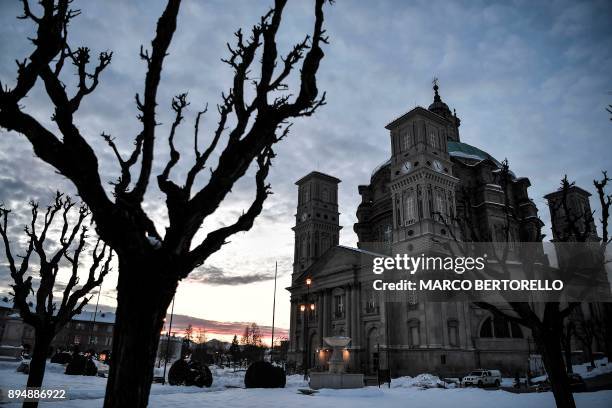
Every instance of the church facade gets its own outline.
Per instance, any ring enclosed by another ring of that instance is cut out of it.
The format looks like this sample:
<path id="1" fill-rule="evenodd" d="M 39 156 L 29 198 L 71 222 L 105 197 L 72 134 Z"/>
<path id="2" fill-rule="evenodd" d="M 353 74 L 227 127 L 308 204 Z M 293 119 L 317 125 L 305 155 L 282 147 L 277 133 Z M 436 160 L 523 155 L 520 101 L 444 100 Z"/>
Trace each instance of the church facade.
<path id="1" fill-rule="evenodd" d="M 388 123 L 391 158 L 373 171 L 369 184 L 358 186 L 361 201 L 353 228 L 358 237 L 357 248 L 339 246 L 338 178 L 315 171 L 298 180 L 298 200 L 296 216 L 294 262 L 292 275 L 289 359 L 301 367 L 324 370 L 330 353 L 323 341 L 324 337 L 336 335 L 352 337 L 345 354 L 350 372 L 374 373 L 380 367 L 390 369 L 393 376 L 417 374 L 427 372 L 447 376 L 461 376 L 478 367 L 500 369 L 506 375 L 527 371 L 535 346 L 526 328 L 496 317 L 468 302 L 428 302 L 409 292 L 391 302 L 385 300 L 383 291 L 374 291 L 371 284 L 376 278 L 371 269 L 362 268 L 361 258 L 373 245 L 384 245 L 391 254 L 412 254 L 431 253 L 438 242 L 449 240 L 458 233 L 445 221 L 460 215 L 469 220 L 472 232 L 492 241 L 542 241 L 541 223 L 536 206 L 528 195 L 529 179 L 512 174 L 504 194 L 497 177 L 504 165 L 484 151 L 461 141 L 459 130 L 460 120 L 442 100 L 435 82 L 433 103 L 427 108 L 417 107 Z"/>

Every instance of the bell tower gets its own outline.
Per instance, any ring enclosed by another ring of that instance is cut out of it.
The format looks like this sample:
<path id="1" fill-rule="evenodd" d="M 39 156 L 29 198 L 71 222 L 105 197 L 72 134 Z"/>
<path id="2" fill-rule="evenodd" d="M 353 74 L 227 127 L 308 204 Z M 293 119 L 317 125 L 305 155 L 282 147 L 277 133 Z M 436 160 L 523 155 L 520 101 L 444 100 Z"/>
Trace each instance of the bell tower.
<path id="1" fill-rule="evenodd" d="M 295 242 L 293 272 L 294 278 L 311 265 L 324 253 L 330 248 L 339 244 L 339 232 L 341 228 L 339 224 L 338 199 L 338 184 L 342 181 L 334 177 L 317 171 L 313 171 L 299 180 L 295 183 L 298 187 L 298 202 L 296 216 L 296 225 L 292 228 L 295 233 Z"/>
<path id="2" fill-rule="evenodd" d="M 551 220 L 551 227 L 553 235 L 553 242 L 569 242 L 578 240 L 572 228 L 576 229 L 579 235 L 586 234 L 586 241 L 599 242 L 590 204 L 589 197 L 592 195 L 587 191 L 575 185 L 571 185 L 565 190 L 560 189 L 543 197 L 548 201 Z M 574 225 L 570 225 L 568 221 L 572 221 Z"/>
<path id="3" fill-rule="evenodd" d="M 431 245 L 433 237 L 444 239 L 450 236 L 445 221 L 450 225 L 455 209 L 455 187 L 459 181 L 452 173 L 452 165 L 447 146 L 448 140 L 458 140 L 458 119 L 441 99 L 436 78 L 433 85 L 434 101 L 428 109 L 417 107 L 387 125 L 386 129 L 390 131 L 392 150 L 390 184 L 393 208 L 393 235 L 392 239 L 394 252 L 409 253 L 415 251 L 424 251 Z"/>

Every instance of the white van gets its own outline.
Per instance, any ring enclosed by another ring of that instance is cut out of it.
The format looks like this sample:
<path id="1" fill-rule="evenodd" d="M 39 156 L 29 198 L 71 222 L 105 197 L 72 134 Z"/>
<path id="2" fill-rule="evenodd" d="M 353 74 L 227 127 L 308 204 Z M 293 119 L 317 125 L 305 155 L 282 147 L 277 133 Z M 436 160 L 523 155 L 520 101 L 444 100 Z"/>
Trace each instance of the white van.
<path id="1" fill-rule="evenodd" d="M 462 379 L 461 384 L 463 386 L 469 386 L 476 385 L 480 387 L 483 386 L 500 386 L 502 378 L 499 370 L 478 369 L 473 371 Z"/>

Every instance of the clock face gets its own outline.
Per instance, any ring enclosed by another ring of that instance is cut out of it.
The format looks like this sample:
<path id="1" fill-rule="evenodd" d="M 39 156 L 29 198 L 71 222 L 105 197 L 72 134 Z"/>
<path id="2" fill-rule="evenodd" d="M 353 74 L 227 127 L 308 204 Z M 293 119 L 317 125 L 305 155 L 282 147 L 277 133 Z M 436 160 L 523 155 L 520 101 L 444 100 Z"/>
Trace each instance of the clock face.
<path id="1" fill-rule="evenodd" d="M 304 221 L 307 219 L 307 214 L 305 213 L 303 213 L 301 217 L 301 220 Z"/>
<path id="2" fill-rule="evenodd" d="M 433 167 L 436 171 L 440 172 L 443 171 L 443 166 L 441 162 L 437 160 L 436 159 L 433 163 Z"/>
<path id="3" fill-rule="evenodd" d="M 410 172 L 412 170 L 412 166 L 411 162 L 407 161 L 401 165 L 400 169 L 402 173 L 402 174 L 406 174 Z"/>

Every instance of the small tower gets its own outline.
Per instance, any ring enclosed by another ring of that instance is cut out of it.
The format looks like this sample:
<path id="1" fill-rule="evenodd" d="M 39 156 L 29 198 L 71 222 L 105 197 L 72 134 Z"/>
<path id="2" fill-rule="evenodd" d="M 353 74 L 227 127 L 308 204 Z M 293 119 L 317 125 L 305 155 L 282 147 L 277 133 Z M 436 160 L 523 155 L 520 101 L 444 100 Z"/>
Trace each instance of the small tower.
<path id="1" fill-rule="evenodd" d="M 295 183 L 298 187 L 298 202 L 296 216 L 296 225 L 292 228 L 295 233 L 294 268 L 294 277 L 306 269 L 326 251 L 330 248 L 339 244 L 339 232 L 341 228 L 339 224 L 338 199 L 338 185 L 341 180 L 317 171 L 313 171 L 299 180 Z"/>
<path id="2" fill-rule="evenodd" d="M 439 92 L 438 78 L 434 78 L 433 82 L 434 98 L 433 103 L 429 105 L 428 110 L 446 119 L 447 121 L 446 131 L 448 140 L 459 142 L 460 141 L 459 132 L 460 120 L 457 116 L 456 111 L 451 112 L 447 104 L 443 102 Z"/>
<path id="3" fill-rule="evenodd" d="M 553 235 L 553 242 L 558 242 L 577 241 L 568 222 L 568 218 L 565 208 L 569 213 L 570 220 L 575 220 L 575 224 L 580 234 L 585 232 L 587 223 L 589 224 L 587 241 L 599 241 L 596 230 L 589 200 L 591 194 L 587 191 L 575 185 L 571 185 L 566 189 L 565 194 L 563 189 L 548 194 L 544 197 L 548 202 L 551 218 L 551 227 Z"/>

